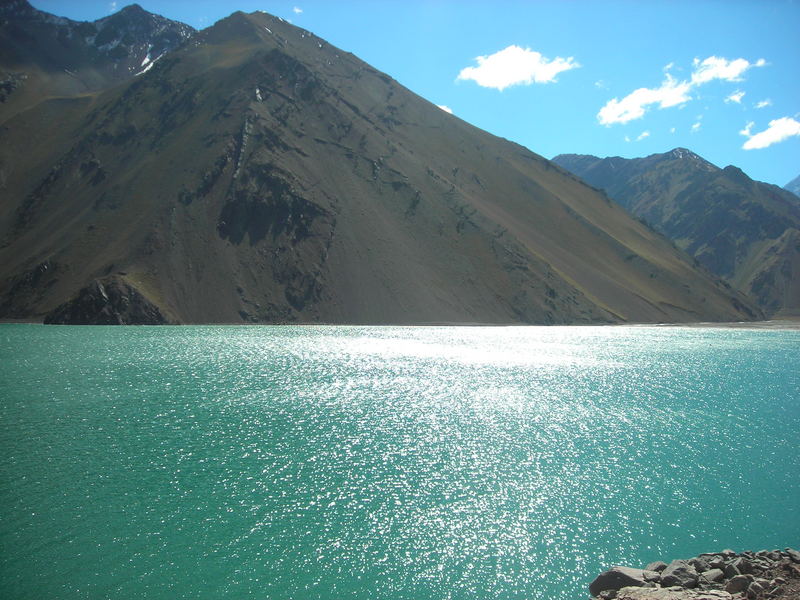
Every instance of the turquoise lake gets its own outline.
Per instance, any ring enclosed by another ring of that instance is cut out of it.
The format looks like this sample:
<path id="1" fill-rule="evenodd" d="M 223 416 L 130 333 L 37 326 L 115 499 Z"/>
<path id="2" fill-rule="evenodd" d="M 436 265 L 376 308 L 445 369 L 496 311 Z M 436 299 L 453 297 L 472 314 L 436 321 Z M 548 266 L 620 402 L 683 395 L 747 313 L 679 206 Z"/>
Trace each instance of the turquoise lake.
<path id="1" fill-rule="evenodd" d="M 614 563 L 635 566 L 729 548 L 739 551 L 800 546 L 800 332 L 658 327 L 69 327 L 8 324 L 0 326 L 0 592 L 4 599 L 140 598 L 391 599 L 584 599 L 591 579 Z"/>

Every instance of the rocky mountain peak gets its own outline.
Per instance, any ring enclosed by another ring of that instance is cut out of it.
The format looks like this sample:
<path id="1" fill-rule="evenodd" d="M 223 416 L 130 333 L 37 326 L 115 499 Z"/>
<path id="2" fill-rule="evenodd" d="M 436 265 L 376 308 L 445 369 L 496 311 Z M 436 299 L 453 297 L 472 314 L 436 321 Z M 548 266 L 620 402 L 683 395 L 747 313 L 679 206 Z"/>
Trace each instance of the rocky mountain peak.
<path id="1" fill-rule="evenodd" d="M 176 48 L 196 32 L 192 27 L 146 11 L 137 4 L 132 4 L 113 14 L 92 22 L 80 22 L 52 15 L 34 8 L 25 0 L 0 0 L 0 46 L 4 47 L 0 59 L 0 70 L 24 74 L 47 73 L 50 94 L 58 95 L 75 91 L 92 91 L 104 88 L 141 73 L 167 52 Z"/>
<path id="2" fill-rule="evenodd" d="M 134 3 L 124 7 L 120 10 L 118 14 L 123 14 L 127 15 L 134 14 L 152 14 L 145 11 L 138 3 Z"/>
<path id="3" fill-rule="evenodd" d="M 686 161 L 691 164 L 693 168 L 699 168 L 706 171 L 717 171 L 720 169 L 697 154 L 686 148 L 679 147 L 659 156 L 665 159 Z"/>

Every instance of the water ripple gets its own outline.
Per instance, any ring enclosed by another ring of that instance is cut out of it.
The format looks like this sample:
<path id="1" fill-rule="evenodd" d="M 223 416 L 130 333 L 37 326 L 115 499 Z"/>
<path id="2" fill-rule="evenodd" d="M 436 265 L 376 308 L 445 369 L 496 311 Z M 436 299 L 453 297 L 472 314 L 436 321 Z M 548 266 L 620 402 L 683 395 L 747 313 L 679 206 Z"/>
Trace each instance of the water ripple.
<path id="1" fill-rule="evenodd" d="M 728 547 L 783 547 L 800 539 L 800 516 L 791 499 L 800 496 L 794 444 L 800 433 L 798 333 L 608 327 L 508 328 L 235 327 L 105 328 L 3 326 L 0 349 L 2 476 L 0 492 L 0 587 L 13 597 L 203 597 L 447 599 L 466 598 L 580 598 L 593 575 L 610 564 L 634 564 Z"/>

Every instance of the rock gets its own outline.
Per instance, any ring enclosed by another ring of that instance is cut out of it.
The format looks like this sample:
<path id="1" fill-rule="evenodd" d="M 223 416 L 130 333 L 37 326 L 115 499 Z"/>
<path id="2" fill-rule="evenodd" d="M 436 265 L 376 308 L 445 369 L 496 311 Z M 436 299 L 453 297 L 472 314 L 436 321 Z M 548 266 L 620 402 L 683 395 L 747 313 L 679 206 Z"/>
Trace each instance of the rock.
<path id="1" fill-rule="evenodd" d="M 648 564 L 645 568 L 645 570 L 650 571 L 654 571 L 660 573 L 668 566 L 666 562 L 660 561 L 656 561 Z"/>
<path id="2" fill-rule="evenodd" d="M 800 552 L 790 548 L 785 548 L 784 553 L 795 563 L 800 563 Z"/>
<path id="3" fill-rule="evenodd" d="M 746 597 L 750 600 L 755 600 L 766 591 L 762 585 L 755 581 L 751 582 L 746 591 Z"/>
<path id="4" fill-rule="evenodd" d="M 734 551 L 729 549 L 725 549 L 720 553 L 724 558 L 728 559 L 732 559 L 736 557 L 738 555 Z"/>
<path id="5" fill-rule="evenodd" d="M 661 574 L 661 580 L 662 586 L 671 586 L 678 585 L 684 588 L 693 588 L 697 586 L 698 574 L 694 567 L 686 561 L 682 560 L 673 560 Z"/>
<path id="6" fill-rule="evenodd" d="M 119 276 L 112 276 L 101 279 L 95 279 L 72 299 L 56 308 L 45 317 L 44 322 L 50 324 L 96 325 L 153 324 L 164 324 L 168 322 L 158 307 L 131 284 Z"/>
<path id="7" fill-rule="evenodd" d="M 732 594 L 738 593 L 743 591 L 747 588 L 750 583 L 746 576 L 738 574 L 729 580 L 726 584 L 724 590 Z"/>
<path id="8" fill-rule="evenodd" d="M 724 569 L 725 561 L 722 556 L 718 555 L 715 555 L 706 557 L 706 561 L 708 565 L 709 569 Z"/>
<path id="9" fill-rule="evenodd" d="M 601 574 L 590 584 L 589 589 L 592 596 L 596 596 L 601 592 L 607 590 L 619 590 L 625 587 L 640 587 L 645 585 L 644 570 L 620 566 L 616 566 L 611 569 Z"/>
<path id="10" fill-rule="evenodd" d="M 698 573 L 708 570 L 710 568 L 707 563 L 705 559 L 700 557 L 695 557 L 697 558 L 692 558 L 687 560 L 686 562 L 695 568 Z"/>
<path id="11" fill-rule="evenodd" d="M 643 577 L 646 582 L 651 583 L 649 582 L 656 583 L 660 582 L 661 576 L 659 572 L 657 571 L 645 569 L 643 572 Z"/>
<path id="12" fill-rule="evenodd" d="M 703 591 L 697 590 L 687 590 L 680 588 L 652 588 L 629 587 L 621 589 L 617 594 L 616 600 L 732 600 L 732 595 L 724 591 L 716 590 Z"/>
<path id="13" fill-rule="evenodd" d="M 720 569 L 712 569 L 705 571 L 699 575 L 699 582 L 702 583 L 708 584 L 721 581 L 724 579 L 724 572 Z"/>
<path id="14" fill-rule="evenodd" d="M 775 550 L 768 553 L 767 556 L 771 561 L 775 562 L 779 561 L 782 557 L 782 556 L 780 552 L 781 551 Z"/>
<path id="15" fill-rule="evenodd" d="M 742 574 L 752 574 L 754 570 L 753 567 L 753 563 L 747 557 L 741 556 L 732 561 L 731 565 L 735 567 Z"/>
<path id="16" fill-rule="evenodd" d="M 739 569 L 732 564 L 726 564 L 723 570 L 726 579 L 730 579 L 740 575 Z"/>

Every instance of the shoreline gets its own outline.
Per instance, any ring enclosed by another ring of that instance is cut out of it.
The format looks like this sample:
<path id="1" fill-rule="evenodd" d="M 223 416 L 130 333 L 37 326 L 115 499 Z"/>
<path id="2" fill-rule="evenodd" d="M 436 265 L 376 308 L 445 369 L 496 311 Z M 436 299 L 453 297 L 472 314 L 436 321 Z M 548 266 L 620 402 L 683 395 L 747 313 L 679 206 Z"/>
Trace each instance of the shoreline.
<path id="1" fill-rule="evenodd" d="M 293 326 L 306 327 L 310 326 L 329 327 L 515 327 L 545 327 L 549 328 L 568 327 L 615 327 L 660 328 L 733 329 L 772 330 L 800 330 L 800 316 L 760 321 L 720 322 L 637 323 L 583 323 L 550 325 L 525 323 L 491 323 L 457 322 L 399 323 L 331 323 L 327 322 L 277 323 L 188 323 L 153 325 L 159 327 L 203 326 L 246 327 L 275 327 Z M 42 320 L 0 318 L 0 325 L 13 324 L 45 325 Z M 141 326 L 137 324 L 125 324 L 124 326 Z M 64 326 L 58 323 L 53 326 Z M 121 325 L 109 325 L 115 327 Z"/>

